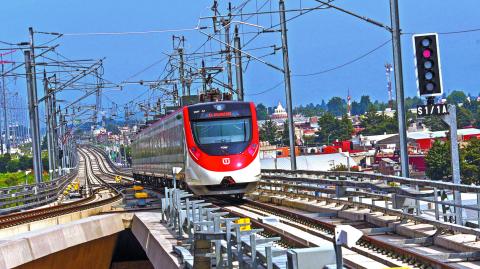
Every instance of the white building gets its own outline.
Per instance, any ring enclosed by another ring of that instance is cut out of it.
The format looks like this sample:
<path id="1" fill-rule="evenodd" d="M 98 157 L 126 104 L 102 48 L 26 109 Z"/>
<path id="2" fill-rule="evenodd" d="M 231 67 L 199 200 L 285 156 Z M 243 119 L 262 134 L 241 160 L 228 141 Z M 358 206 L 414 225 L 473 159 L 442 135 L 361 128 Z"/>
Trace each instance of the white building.
<path id="1" fill-rule="evenodd" d="M 354 159 L 350 157 L 347 153 L 334 153 L 330 154 L 310 155 L 296 156 L 297 170 L 324 171 L 328 171 L 340 165 L 344 165 L 345 166 L 350 165 L 350 167 L 357 166 L 357 164 Z M 280 158 L 261 159 L 261 169 L 277 169 L 290 170 L 290 160 L 290 157 Z"/>

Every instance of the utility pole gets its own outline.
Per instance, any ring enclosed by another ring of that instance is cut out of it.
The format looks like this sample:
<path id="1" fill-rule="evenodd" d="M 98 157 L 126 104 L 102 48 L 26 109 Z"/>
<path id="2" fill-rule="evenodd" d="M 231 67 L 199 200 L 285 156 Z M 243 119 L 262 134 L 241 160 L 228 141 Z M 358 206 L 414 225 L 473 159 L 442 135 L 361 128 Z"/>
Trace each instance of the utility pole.
<path id="1" fill-rule="evenodd" d="M 182 89 L 182 96 L 186 96 L 184 95 L 190 96 L 190 89 L 188 88 L 186 92 L 186 89 L 184 73 L 184 61 L 183 52 L 183 48 L 179 48 L 178 51 L 180 61 L 179 66 L 179 72 Z"/>
<path id="2" fill-rule="evenodd" d="M 39 121 L 37 90 L 36 71 L 34 36 L 34 32 L 32 27 L 29 27 L 30 44 L 29 59 L 28 63 L 30 70 L 27 71 L 27 77 L 30 72 L 31 93 L 32 97 L 32 102 L 29 109 L 33 110 L 33 122 L 31 119 L 32 139 L 32 144 L 33 150 L 34 160 L 37 164 L 37 168 L 35 172 L 35 178 L 37 183 L 42 181 L 42 172 L 41 147 L 41 143 Z M 25 52 L 25 58 L 28 53 Z M 37 152 L 35 155 L 35 151 Z M 35 164 L 34 167 L 35 170 Z"/>
<path id="3" fill-rule="evenodd" d="M 48 82 L 45 69 L 44 68 L 43 77 L 45 99 L 45 112 L 46 128 L 47 146 L 49 170 L 49 174 L 51 179 L 53 178 L 53 172 L 52 174 L 53 168 L 53 162 L 54 164 L 53 157 L 54 157 L 52 153 L 52 142 L 53 144 L 51 133 L 51 115 L 50 106 L 51 104 L 49 95 Z"/>
<path id="4" fill-rule="evenodd" d="M 63 175 L 64 167 L 63 157 L 65 152 L 64 153 L 63 144 L 63 130 L 62 113 L 59 106 L 58 112 L 59 114 L 58 131 L 59 140 L 58 138 L 59 147 L 59 154 L 58 156 L 59 160 L 58 160 L 60 168 L 59 169 L 59 175 Z"/>
<path id="5" fill-rule="evenodd" d="M 51 119 L 52 139 L 54 166 L 53 165 L 54 173 L 54 174 L 58 175 L 59 174 L 59 170 L 58 169 L 60 165 L 59 161 L 58 160 L 59 153 L 58 146 L 58 140 L 57 121 L 56 100 L 55 91 L 53 91 L 51 97 Z M 57 83 L 54 84 L 57 85 Z"/>
<path id="6" fill-rule="evenodd" d="M 279 0 L 280 22 L 281 26 L 282 46 L 283 57 L 283 61 L 284 69 L 283 67 L 285 88 L 286 100 L 286 104 L 288 116 L 288 122 L 290 149 L 290 154 L 291 170 L 293 171 L 297 169 L 296 161 L 295 146 L 295 132 L 293 118 L 292 100 L 291 93 L 290 68 L 289 67 L 288 45 L 287 36 L 287 31 L 285 13 L 285 7 L 284 0 Z"/>
<path id="7" fill-rule="evenodd" d="M 96 85 L 97 89 L 96 94 L 96 102 L 94 116 L 94 125 L 96 126 L 98 122 L 98 115 L 99 111 L 101 108 L 101 81 L 99 77 L 98 76 L 98 72 L 96 71 L 95 73 L 97 77 L 97 81 Z"/>
<path id="8" fill-rule="evenodd" d="M 202 60 L 202 65 L 201 72 L 202 78 L 203 92 L 206 93 L 207 89 L 207 80 L 206 76 L 205 63 L 203 59 Z"/>
<path id="9" fill-rule="evenodd" d="M 228 19 L 222 19 L 222 23 L 224 27 L 225 35 L 225 50 L 226 56 L 227 70 L 228 88 L 229 92 L 233 97 L 233 88 L 232 67 L 232 63 L 231 65 L 232 58 L 230 46 L 230 33 L 231 13 L 231 3 L 229 3 L 229 8 Z"/>
<path id="10" fill-rule="evenodd" d="M 36 128 L 36 131 L 40 137 L 39 117 L 38 108 L 38 100 L 37 96 L 38 90 L 37 90 L 36 69 L 35 51 L 34 38 L 34 32 L 32 27 L 29 27 L 30 44 L 31 60 L 32 73 L 33 79 L 32 78 L 33 86 L 33 91 L 35 99 L 35 104 L 34 104 L 36 111 L 35 115 L 36 114 L 35 118 L 37 123 L 34 127 L 33 125 L 32 128 Z M 41 145 L 39 142 L 39 150 Z M 41 163 L 41 156 L 40 157 L 40 165 Z M 41 150 L 40 153 L 41 154 Z"/>
<path id="11" fill-rule="evenodd" d="M 56 146 L 55 129 L 56 119 L 55 108 L 56 104 L 55 97 L 55 91 L 50 91 L 52 90 L 48 89 L 48 98 L 49 96 L 48 102 L 48 106 L 47 110 L 49 111 L 49 120 L 48 122 L 50 130 L 47 134 L 49 137 L 51 145 L 51 147 L 49 151 L 49 155 L 51 155 L 52 161 L 52 165 L 53 173 L 51 173 L 55 176 L 57 164 L 56 155 Z M 56 77 L 54 74 L 54 78 L 56 81 Z M 56 82 L 54 85 L 56 86 Z"/>
<path id="12" fill-rule="evenodd" d="M 33 160 L 33 164 L 35 179 L 37 183 L 42 183 L 42 165 L 41 158 L 40 135 L 38 126 L 39 124 L 37 98 L 35 90 L 34 83 L 32 62 L 31 51 L 26 49 L 24 52 L 25 60 L 25 64 L 27 84 L 29 104 L 30 123 L 32 131 L 32 142 Z"/>
<path id="13" fill-rule="evenodd" d="M 234 33 L 234 48 L 235 58 L 236 76 L 237 96 L 237 100 L 239 101 L 243 101 L 244 99 L 243 78 L 242 57 L 241 50 L 241 45 L 240 38 L 238 32 L 238 26 L 235 26 Z"/>
<path id="14" fill-rule="evenodd" d="M 191 94 L 191 90 L 192 78 L 192 68 L 189 68 L 189 75 L 188 79 L 186 79 L 187 92 L 189 96 Z"/>
<path id="15" fill-rule="evenodd" d="M 2 156 L 4 154 L 3 139 L 1 129 L 1 119 L 0 122 L 0 148 Z M 2 77 L 2 90 L 5 84 L 4 81 L 4 65 L 2 62 L 2 69 L 1 67 Z"/>
<path id="16" fill-rule="evenodd" d="M 67 166 L 67 161 L 66 157 L 68 153 L 67 150 L 66 143 L 65 145 L 66 128 L 65 123 L 66 123 L 65 119 L 65 115 L 62 114 L 60 110 L 60 131 L 61 133 L 60 140 L 62 152 L 62 156 L 61 160 L 62 166 L 62 175 L 64 175 L 66 171 L 65 169 Z"/>
<path id="17" fill-rule="evenodd" d="M 3 110 L 3 117 L 4 125 L 5 139 L 6 153 L 10 153 L 10 147 L 11 149 L 10 142 L 10 136 L 8 120 L 7 113 L 7 92 L 5 84 L 5 76 L 2 75 L 2 92 Z M 2 74 L 4 73 L 4 65 L 2 62 Z"/>
<path id="18" fill-rule="evenodd" d="M 400 149 L 401 167 L 402 177 L 409 177 L 409 169 L 408 156 L 407 143 L 406 120 L 404 101 L 403 76 L 402 64 L 400 27 L 398 5 L 398 0 L 390 0 L 390 10 L 392 34 L 393 57 L 394 71 L 396 95 L 398 124 L 399 129 Z"/>
<path id="19" fill-rule="evenodd" d="M 461 184 L 460 164 L 459 155 L 458 136 L 456 110 L 456 106 L 451 104 L 448 107 L 448 112 L 449 114 L 441 116 L 444 122 L 448 124 L 450 128 L 450 141 L 451 157 L 452 175 L 452 179 L 454 184 Z M 454 192 L 454 199 L 455 205 L 454 209 L 456 218 L 455 219 L 455 223 L 459 225 L 463 225 L 462 216 L 462 207 L 461 209 L 462 202 L 461 198 L 461 194 L 458 190 Z"/>

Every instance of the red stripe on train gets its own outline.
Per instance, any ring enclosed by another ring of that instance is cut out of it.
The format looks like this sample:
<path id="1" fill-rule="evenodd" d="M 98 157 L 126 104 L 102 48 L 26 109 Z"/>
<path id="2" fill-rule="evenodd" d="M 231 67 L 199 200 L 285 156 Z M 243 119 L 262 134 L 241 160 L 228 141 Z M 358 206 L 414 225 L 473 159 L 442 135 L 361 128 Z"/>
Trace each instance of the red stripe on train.
<path id="1" fill-rule="evenodd" d="M 196 144 L 192 132 L 188 110 L 188 106 L 183 108 L 184 119 L 185 137 L 189 154 L 195 162 L 205 169 L 218 172 L 225 172 L 238 170 L 246 167 L 252 163 L 258 155 L 259 149 L 259 137 L 256 112 L 254 103 L 250 102 L 252 129 L 252 138 L 249 145 L 242 153 L 222 156 L 215 156 L 209 155 L 201 150 Z"/>

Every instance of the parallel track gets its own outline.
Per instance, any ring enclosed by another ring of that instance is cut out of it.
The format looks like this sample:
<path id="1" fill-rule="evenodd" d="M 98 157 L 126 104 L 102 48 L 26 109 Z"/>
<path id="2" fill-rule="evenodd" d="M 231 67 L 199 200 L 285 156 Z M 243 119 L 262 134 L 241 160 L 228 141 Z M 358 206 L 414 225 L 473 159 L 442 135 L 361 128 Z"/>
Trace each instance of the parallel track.
<path id="1" fill-rule="evenodd" d="M 30 210 L 28 211 L 10 214 L 8 215 L 0 216 L 0 229 L 6 228 L 18 225 L 59 216 L 75 212 L 102 206 L 114 203 L 120 200 L 122 197 L 119 191 L 110 185 L 110 184 L 94 173 L 92 166 L 92 160 L 89 156 L 89 151 L 81 149 L 79 151 L 85 162 L 86 181 L 91 187 L 92 193 L 87 197 L 76 201 L 53 206 Z M 106 189 L 115 194 L 108 198 L 102 198 L 101 192 L 105 192 Z M 97 165 L 105 160 L 100 161 L 95 157 L 94 159 L 97 163 Z"/>
<path id="2" fill-rule="evenodd" d="M 213 198 L 208 200 L 217 206 L 221 207 L 222 211 L 229 212 L 232 216 L 243 217 L 248 217 L 248 214 L 243 214 L 238 211 L 247 211 L 256 214 L 267 216 L 275 215 L 279 217 L 281 222 L 293 228 L 308 232 L 311 236 L 318 237 L 333 242 L 333 235 L 336 225 L 331 222 L 323 221 L 305 214 L 309 212 L 300 213 L 300 211 L 246 199 L 241 202 L 228 199 L 226 200 Z M 453 260 L 441 260 L 417 252 L 413 249 L 399 243 L 393 243 L 380 240 L 374 236 L 368 235 L 364 235 L 354 247 L 348 249 L 360 255 L 382 264 L 386 267 L 398 267 L 407 266 L 410 268 L 419 268 L 423 269 L 432 268 L 464 268 L 456 266 Z M 300 248 L 313 247 L 318 246 L 307 239 L 294 235 L 287 230 L 283 230 L 275 226 L 261 222 L 260 220 L 251 218 L 252 225 L 258 228 L 263 228 L 267 236 L 278 236 L 282 238 L 281 245 Z M 352 225 L 359 226 L 365 225 L 370 225 L 365 222 L 358 222 Z M 347 267 L 354 268 L 354 265 L 347 263 Z"/>
<path id="3" fill-rule="evenodd" d="M 351 251 L 388 267 L 393 267 L 408 266 L 411 268 L 419 268 L 423 269 L 436 268 L 458 268 L 452 260 L 444 259 L 443 260 L 419 253 L 405 245 L 398 243 L 386 242 L 373 235 L 364 235 L 355 246 L 349 249 Z M 266 216 L 275 215 L 279 217 L 283 223 L 287 224 L 294 228 L 302 230 L 312 235 L 332 242 L 335 225 L 331 222 L 323 221 L 317 218 L 306 215 L 308 212 L 301 213 L 297 210 L 249 200 L 240 203 L 236 200 L 212 198 L 206 199 L 232 215 L 240 217 L 247 217 L 230 208 L 237 207 L 250 212 Z M 266 236 L 279 236 L 283 239 L 279 244 L 289 247 L 311 247 L 316 245 L 303 238 L 301 238 L 271 225 L 263 223 L 259 220 L 255 219 L 251 219 L 253 225 L 259 228 L 263 228 Z M 367 225 L 366 229 L 373 226 L 367 222 L 361 223 L 357 222 L 351 225 L 358 226 Z M 106 155 L 97 149 L 93 149 L 97 158 Z M 111 171 L 103 171 L 109 173 L 117 173 L 113 167 Z M 397 237 L 405 239 L 404 237 L 393 234 L 389 234 Z M 347 267 L 355 267 L 347 264 Z M 384 235 L 388 237 L 389 233 Z"/>

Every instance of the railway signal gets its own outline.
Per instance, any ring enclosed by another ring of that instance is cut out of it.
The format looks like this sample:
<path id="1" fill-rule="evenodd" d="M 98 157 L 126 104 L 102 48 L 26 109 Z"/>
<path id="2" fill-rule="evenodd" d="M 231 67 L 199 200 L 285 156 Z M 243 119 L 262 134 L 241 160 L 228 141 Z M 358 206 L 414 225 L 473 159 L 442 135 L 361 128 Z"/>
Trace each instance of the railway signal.
<path id="1" fill-rule="evenodd" d="M 417 81 L 417 85 L 420 95 L 428 98 L 431 97 L 442 95 L 443 91 L 439 50 L 438 41 L 438 35 L 435 33 L 431 33 L 425 34 L 412 35 L 415 58 Z"/>

